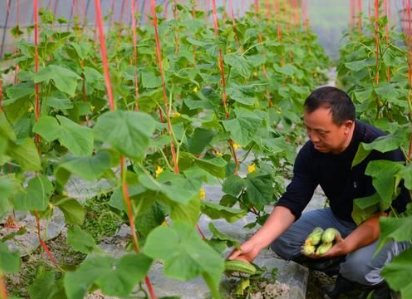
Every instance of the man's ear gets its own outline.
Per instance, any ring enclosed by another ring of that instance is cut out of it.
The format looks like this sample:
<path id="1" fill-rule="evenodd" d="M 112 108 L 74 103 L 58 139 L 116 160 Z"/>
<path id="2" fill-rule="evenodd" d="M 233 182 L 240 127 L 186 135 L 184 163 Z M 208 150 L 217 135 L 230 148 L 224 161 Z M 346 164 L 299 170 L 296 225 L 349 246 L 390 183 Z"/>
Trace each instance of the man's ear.
<path id="1" fill-rule="evenodd" d="M 351 131 L 354 125 L 354 121 L 350 120 L 346 120 L 343 125 L 344 125 L 344 130 L 345 134 L 349 134 Z"/>

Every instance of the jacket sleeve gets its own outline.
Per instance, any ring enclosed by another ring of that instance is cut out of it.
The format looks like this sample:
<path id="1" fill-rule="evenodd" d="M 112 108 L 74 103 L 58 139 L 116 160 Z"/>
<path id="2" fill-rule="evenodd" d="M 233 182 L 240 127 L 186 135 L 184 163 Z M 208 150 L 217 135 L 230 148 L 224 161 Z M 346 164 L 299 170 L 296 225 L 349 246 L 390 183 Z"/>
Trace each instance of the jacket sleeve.
<path id="1" fill-rule="evenodd" d="M 314 171 L 314 165 L 313 167 L 314 159 L 313 154 L 311 154 L 310 145 L 308 141 L 299 152 L 296 159 L 293 172 L 293 177 L 285 192 L 276 204 L 276 206 L 283 206 L 289 209 L 296 218 L 296 220 L 300 218 L 302 212 L 313 196 L 314 191 L 318 184 Z"/>

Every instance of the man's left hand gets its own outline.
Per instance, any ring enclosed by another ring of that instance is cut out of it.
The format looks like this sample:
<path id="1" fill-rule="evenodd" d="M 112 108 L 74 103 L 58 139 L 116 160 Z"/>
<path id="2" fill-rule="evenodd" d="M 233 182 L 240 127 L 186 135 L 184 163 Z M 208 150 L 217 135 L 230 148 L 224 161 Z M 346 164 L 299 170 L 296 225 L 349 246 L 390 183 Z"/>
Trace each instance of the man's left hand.
<path id="1" fill-rule="evenodd" d="M 321 255 L 316 253 L 308 256 L 310 258 L 316 259 L 323 258 L 331 258 L 346 255 L 347 253 L 345 249 L 345 244 L 344 240 L 341 236 L 340 234 L 337 234 L 335 238 L 334 244 L 331 249 L 326 252 L 325 254 Z"/>

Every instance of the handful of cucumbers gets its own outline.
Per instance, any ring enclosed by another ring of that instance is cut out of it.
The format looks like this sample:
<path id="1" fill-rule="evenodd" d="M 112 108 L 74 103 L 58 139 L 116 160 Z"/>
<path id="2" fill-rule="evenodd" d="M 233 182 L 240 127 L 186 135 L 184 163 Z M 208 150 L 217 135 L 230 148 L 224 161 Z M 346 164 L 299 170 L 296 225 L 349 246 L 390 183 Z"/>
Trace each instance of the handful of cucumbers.
<path id="1" fill-rule="evenodd" d="M 307 256 L 316 255 L 314 254 L 321 256 L 327 253 L 332 247 L 334 243 L 336 236 L 340 233 L 334 228 L 329 228 L 325 230 L 317 226 L 307 238 L 303 247 L 302 248 L 302 253 Z"/>

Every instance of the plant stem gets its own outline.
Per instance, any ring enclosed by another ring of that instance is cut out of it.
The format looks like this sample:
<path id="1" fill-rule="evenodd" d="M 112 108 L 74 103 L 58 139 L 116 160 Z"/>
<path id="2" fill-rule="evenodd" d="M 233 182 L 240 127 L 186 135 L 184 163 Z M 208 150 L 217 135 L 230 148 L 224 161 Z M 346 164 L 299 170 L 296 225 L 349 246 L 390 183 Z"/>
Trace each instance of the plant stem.
<path id="1" fill-rule="evenodd" d="M 51 252 L 48 247 L 44 241 L 41 236 L 41 232 L 40 219 L 37 211 L 34 211 L 36 219 L 37 226 L 37 230 L 38 238 L 40 244 L 43 248 L 50 259 L 55 267 L 57 267 L 57 264 Z"/>

